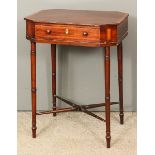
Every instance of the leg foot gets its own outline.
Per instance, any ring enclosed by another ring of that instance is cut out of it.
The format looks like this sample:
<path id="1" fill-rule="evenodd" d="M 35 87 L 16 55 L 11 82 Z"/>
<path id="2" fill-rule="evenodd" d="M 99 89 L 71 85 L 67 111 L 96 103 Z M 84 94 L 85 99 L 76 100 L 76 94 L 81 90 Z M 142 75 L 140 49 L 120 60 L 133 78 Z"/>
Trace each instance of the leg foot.
<path id="1" fill-rule="evenodd" d="M 124 124 L 124 114 L 122 112 L 120 115 L 119 113 L 120 119 L 120 124 Z"/>
<path id="2" fill-rule="evenodd" d="M 32 138 L 36 138 L 36 130 L 37 128 L 36 127 L 32 127 Z"/>
<path id="3" fill-rule="evenodd" d="M 110 144 L 111 138 L 110 136 L 106 136 L 107 148 L 110 148 Z"/>
<path id="4" fill-rule="evenodd" d="M 56 115 L 56 113 L 53 113 L 54 118 Z"/>

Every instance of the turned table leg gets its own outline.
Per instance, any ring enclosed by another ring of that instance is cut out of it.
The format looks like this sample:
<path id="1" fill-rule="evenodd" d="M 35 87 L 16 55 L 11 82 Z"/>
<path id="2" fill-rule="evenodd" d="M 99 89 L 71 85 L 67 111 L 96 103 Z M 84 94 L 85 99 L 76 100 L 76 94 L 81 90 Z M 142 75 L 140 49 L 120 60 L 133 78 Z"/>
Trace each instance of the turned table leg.
<path id="1" fill-rule="evenodd" d="M 36 138 L 36 128 L 37 130 L 36 123 L 36 44 L 35 42 L 31 42 L 31 88 L 32 104 L 32 137 L 35 138 Z"/>
<path id="2" fill-rule="evenodd" d="M 118 76 L 119 90 L 119 103 L 120 115 L 119 113 L 120 117 L 120 124 L 123 124 L 124 123 L 124 119 L 123 104 L 123 56 L 122 52 L 123 54 L 122 47 L 122 41 L 117 47 L 118 64 Z"/>
<path id="3" fill-rule="evenodd" d="M 110 148 L 111 135 L 110 134 L 110 47 L 105 47 L 105 105 L 106 121 L 106 134 L 107 148 Z"/>
<path id="4" fill-rule="evenodd" d="M 51 44 L 51 53 L 52 67 L 52 90 L 53 104 L 53 109 L 55 112 L 56 108 L 56 45 L 55 44 Z M 56 112 L 52 114 L 54 115 L 52 116 L 56 116 Z"/>

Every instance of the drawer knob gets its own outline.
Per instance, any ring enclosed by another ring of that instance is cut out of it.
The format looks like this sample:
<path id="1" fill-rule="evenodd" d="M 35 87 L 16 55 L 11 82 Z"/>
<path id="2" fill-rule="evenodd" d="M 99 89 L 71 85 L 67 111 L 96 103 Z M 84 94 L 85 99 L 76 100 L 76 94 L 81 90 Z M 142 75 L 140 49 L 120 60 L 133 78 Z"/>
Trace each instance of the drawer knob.
<path id="1" fill-rule="evenodd" d="M 69 32 L 68 28 L 66 28 L 65 31 L 66 34 L 70 33 Z"/>
<path id="2" fill-rule="evenodd" d="M 84 37 L 88 36 L 88 32 L 83 32 L 83 36 L 86 36 Z"/>
<path id="3" fill-rule="evenodd" d="M 46 29 L 47 34 L 51 34 L 52 31 L 48 29 L 47 31 Z"/>

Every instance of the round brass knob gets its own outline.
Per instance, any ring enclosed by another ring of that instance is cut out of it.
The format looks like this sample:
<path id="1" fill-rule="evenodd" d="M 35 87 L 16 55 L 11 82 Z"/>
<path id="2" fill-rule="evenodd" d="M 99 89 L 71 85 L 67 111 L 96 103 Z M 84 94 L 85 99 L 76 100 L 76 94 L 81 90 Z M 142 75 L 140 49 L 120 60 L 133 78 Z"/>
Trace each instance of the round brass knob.
<path id="1" fill-rule="evenodd" d="M 47 31 L 46 29 L 47 34 L 51 34 L 52 31 L 48 29 Z"/>
<path id="2" fill-rule="evenodd" d="M 88 36 L 88 32 L 83 32 L 83 36 L 86 36 L 84 37 Z"/>

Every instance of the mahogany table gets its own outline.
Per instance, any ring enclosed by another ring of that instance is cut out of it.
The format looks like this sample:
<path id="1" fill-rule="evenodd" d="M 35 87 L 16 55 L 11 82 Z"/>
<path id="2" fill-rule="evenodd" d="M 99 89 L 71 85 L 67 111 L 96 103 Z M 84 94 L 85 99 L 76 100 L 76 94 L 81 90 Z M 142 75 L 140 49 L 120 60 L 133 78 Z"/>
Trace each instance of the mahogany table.
<path id="1" fill-rule="evenodd" d="M 124 124 L 123 101 L 123 69 L 122 46 L 122 40 L 127 36 L 128 32 L 128 14 L 126 13 L 111 11 L 97 11 L 75 10 L 52 9 L 50 10 L 43 10 L 25 18 L 26 22 L 26 37 L 31 43 L 31 83 L 32 105 L 32 137 L 36 139 L 36 115 L 48 114 L 53 113 L 53 116 L 56 116 L 56 113 L 62 112 L 77 111 L 81 111 L 102 121 L 106 122 L 106 134 L 107 148 L 110 148 L 110 142 L 111 138 L 110 131 L 110 105 L 119 104 L 120 114 L 120 124 Z M 104 58 L 105 76 L 105 103 L 94 104 L 88 105 L 79 105 L 72 102 L 60 96 L 56 95 L 56 44 L 65 45 L 85 46 L 90 47 L 103 47 L 105 54 Z M 51 111 L 36 112 L 36 43 L 46 43 L 51 44 L 52 73 L 52 87 L 53 107 Z M 118 68 L 119 97 L 119 102 L 110 102 L 110 46 L 117 46 Z M 88 109 L 105 106 L 105 119 L 104 119 L 89 111 Z M 71 108 L 60 108 L 56 107 L 56 98 L 71 106 Z"/>

